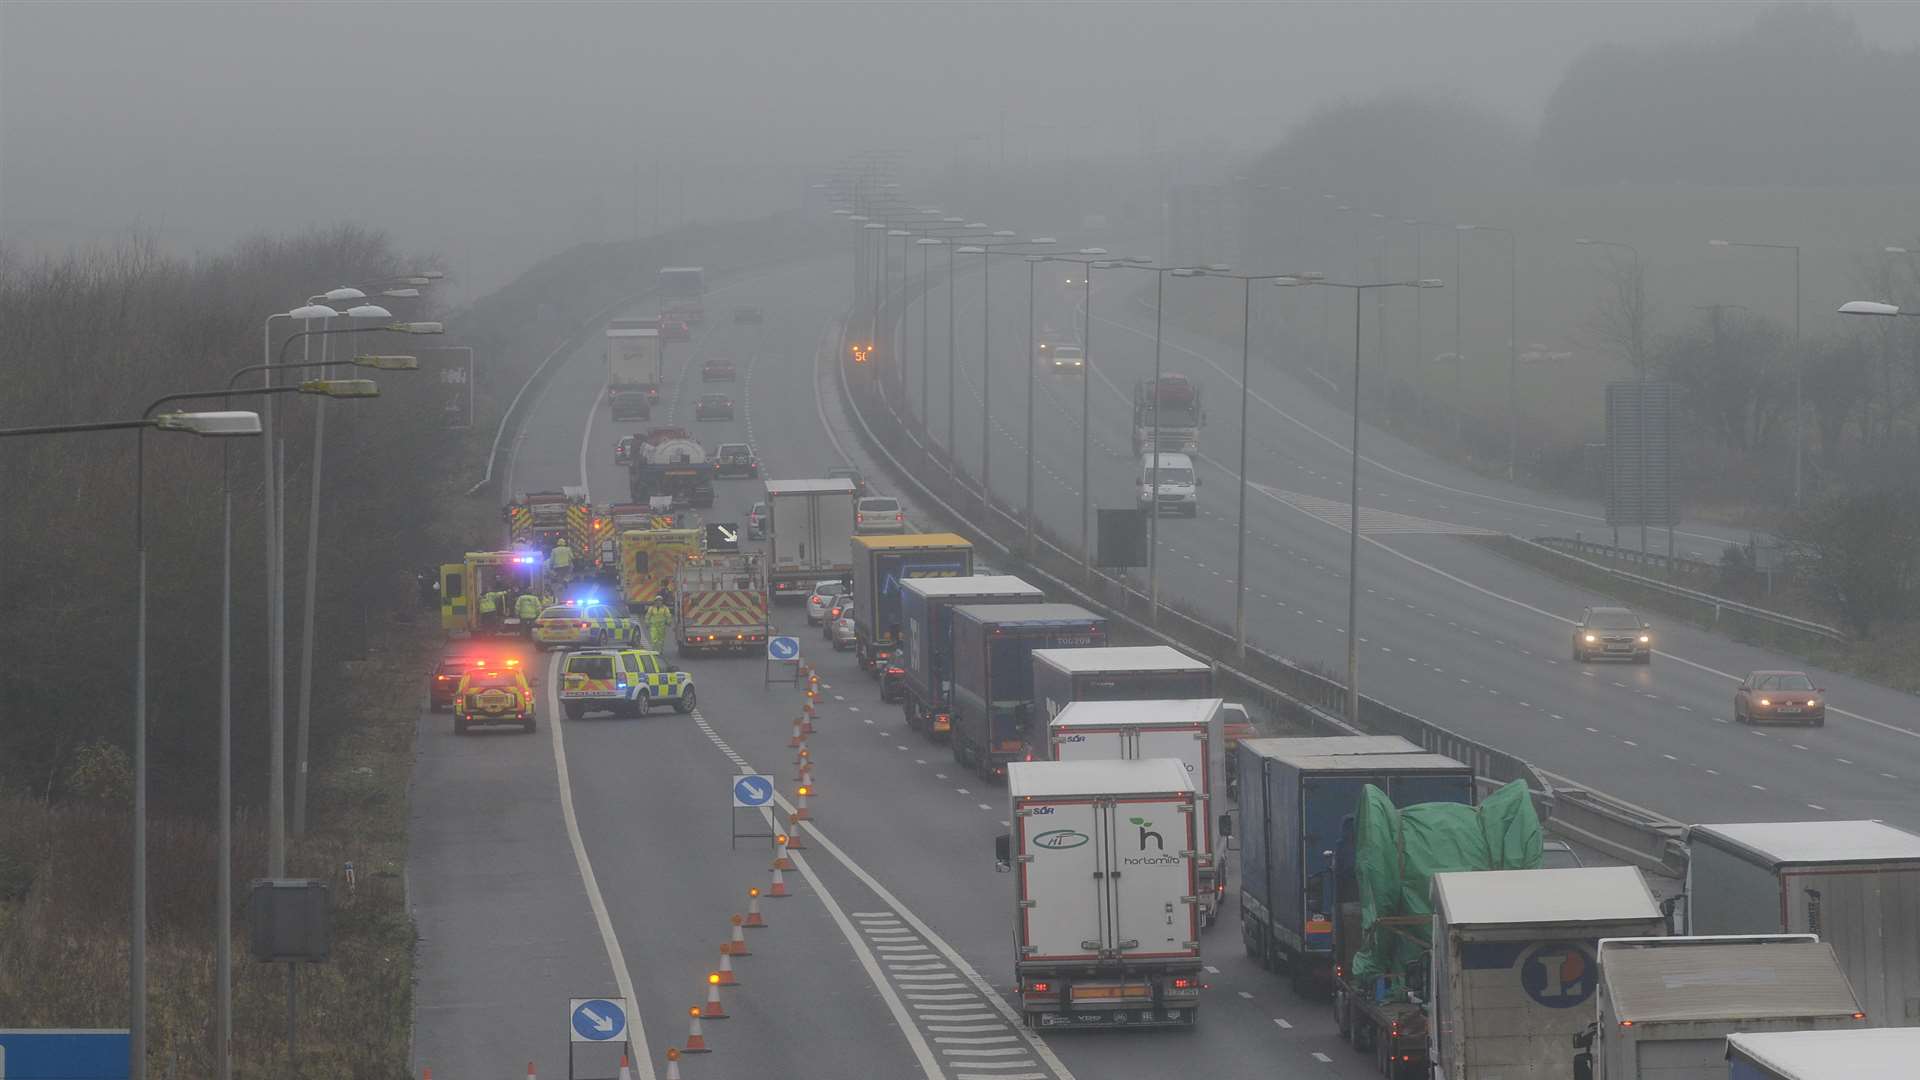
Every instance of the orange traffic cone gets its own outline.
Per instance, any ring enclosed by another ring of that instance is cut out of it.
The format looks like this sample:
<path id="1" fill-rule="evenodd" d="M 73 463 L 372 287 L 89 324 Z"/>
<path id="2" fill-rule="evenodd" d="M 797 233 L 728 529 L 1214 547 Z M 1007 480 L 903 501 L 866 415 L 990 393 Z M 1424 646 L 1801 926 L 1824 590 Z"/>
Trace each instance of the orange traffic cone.
<path id="1" fill-rule="evenodd" d="M 746 956 L 751 955 L 742 932 L 744 921 L 743 915 L 735 914 L 730 917 L 731 924 L 730 939 L 720 948 L 724 956 Z"/>
<path id="2" fill-rule="evenodd" d="M 808 809 L 808 797 L 811 791 L 811 785 L 802 784 L 796 787 L 797 806 L 789 815 L 790 831 L 798 831 L 790 829 L 793 823 L 810 820 L 810 813 Z"/>
<path id="3" fill-rule="evenodd" d="M 739 985 L 731 964 L 732 954 L 724 944 L 720 952 L 720 961 L 717 973 L 719 977 L 718 986 L 732 986 Z"/>
<path id="4" fill-rule="evenodd" d="M 662 1080 L 683 1080 L 679 1067 L 679 1059 L 682 1051 L 669 1047 L 665 1053 L 667 1064 L 667 1070 Z"/>
<path id="5" fill-rule="evenodd" d="M 790 748 L 803 747 L 805 740 L 804 719 L 796 716 L 793 726 L 793 732 L 788 744 Z"/>
<path id="6" fill-rule="evenodd" d="M 785 834 L 781 834 L 775 839 L 778 853 L 773 863 L 773 868 L 784 871 L 796 869 L 790 857 L 787 853 L 790 845 L 790 838 Z"/>
<path id="7" fill-rule="evenodd" d="M 690 1054 L 711 1052 L 705 1041 L 701 1022 L 702 1014 L 702 1008 L 697 1005 L 690 1008 L 690 1028 L 687 1042 L 681 1052 Z"/>
<path id="8" fill-rule="evenodd" d="M 799 749 L 795 762 L 797 769 L 795 779 L 796 783 L 805 784 L 808 780 L 807 774 L 810 767 L 811 757 L 810 750 L 803 744 Z"/>
<path id="9" fill-rule="evenodd" d="M 527 1080 L 537 1080 L 537 1073 L 533 1062 L 529 1060 L 526 1072 Z"/>
<path id="10" fill-rule="evenodd" d="M 750 900 L 748 911 L 742 924 L 746 928 L 765 928 L 768 924 L 764 921 L 760 908 L 760 890 L 756 887 L 750 887 L 749 892 Z"/>
<path id="11" fill-rule="evenodd" d="M 718 972 L 710 972 L 708 978 L 709 987 L 707 998 L 700 1015 L 704 1019 L 724 1019 L 728 1017 L 719 995 L 720 976 Z"/>
<path id="12" fill-rule="evenodd" d="M 791 895 L 786 887 L 780 866 L 776 861 L 771 870 L 771 884 L 767 895 L 771 898 L 785 898 Z"/>
<path id="13" fill-rule="evenodd" d="M 798 851 L 807 850 L 809 845 L 805 843 L 801 832 L 800 823 L 790 820 L 788 837 L 785 846 L 785 851 Z"/>
<path id="14" fill-rule="evenodd" d="M 432 1075 L 430 1066 L 422 1069 L 422 1080 L 432 1080 Z"/>
<path id="15" fill-rule="evenodd" d="M 628 1059 L 626 1055 L 622 1055 L 620 1065 L 620 1069 L 619 1080 L 632 1080 L 631 1072 Z"/>

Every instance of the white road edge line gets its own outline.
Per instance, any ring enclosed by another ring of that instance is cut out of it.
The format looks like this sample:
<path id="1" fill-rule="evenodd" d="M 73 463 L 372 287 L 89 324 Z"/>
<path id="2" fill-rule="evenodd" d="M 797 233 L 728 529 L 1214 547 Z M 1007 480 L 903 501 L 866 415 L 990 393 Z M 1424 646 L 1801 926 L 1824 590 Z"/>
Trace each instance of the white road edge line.
<path id="1" fill-rule="evenodd" d="M 638 1010 L 639 1000 L 632 983 L 623 951 L 611 923 L 609 914 L 581 834 L 575 810 L 561 724 L 557 719 L 562 713 L 557 695 L 561 654 L 556 652 L 548 659 L 548 698 L 553 707 L 547 713 L 557 777 L 557 788 L 568 836 L 587 897 L 600 933 L 618 988 L 628 1003 L 630 1040 L 637 1060 L 634 1064 L 638 1080 L 656 1080 L 652 1056 Z"/>
<path id="2" fill-rule="evenodd" d="M 584 427 L 579 458 L 579 470 L 580 486 L 583 492 L 587 492 L 590 499 L 587 475 L 587 459 L 593 431 L 601 403 L 605 398 L 608 389 L 603 385 L 591 404 Z"/>

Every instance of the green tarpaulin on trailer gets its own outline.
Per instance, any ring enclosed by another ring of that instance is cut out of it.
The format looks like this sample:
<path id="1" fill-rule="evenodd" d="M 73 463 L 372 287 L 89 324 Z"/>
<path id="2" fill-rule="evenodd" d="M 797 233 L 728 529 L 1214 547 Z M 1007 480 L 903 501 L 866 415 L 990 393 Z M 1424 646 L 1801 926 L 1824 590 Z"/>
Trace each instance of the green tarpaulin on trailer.
<path id="1" fill-rule="evenodd" d="M 1453 803 L 1425 803 L 1396 809 L 1385 792 L 1370 784 L 1365 788 L 1354 821 L 1354 869 L 1360 904 L 1362 938 L 1353 960 L 1353 976 L 1362 982 L 1384 975 L 1390 978 L 1389 996 L 1404 997 L 1401 981 L 1409 965 L 1423 956 L 1430 945 L 1430 919 L 1416 926 L 1391 929 L 1376 925 L 1379 918 L 1390 916 L 1432 916 L 1431 879 L 1435 873 L 1457 871 L 1535 869 L 1541 866 L 1543 831 L 1524 782 L 1514 781 L 1493 792 L 1477 807 Z"/>

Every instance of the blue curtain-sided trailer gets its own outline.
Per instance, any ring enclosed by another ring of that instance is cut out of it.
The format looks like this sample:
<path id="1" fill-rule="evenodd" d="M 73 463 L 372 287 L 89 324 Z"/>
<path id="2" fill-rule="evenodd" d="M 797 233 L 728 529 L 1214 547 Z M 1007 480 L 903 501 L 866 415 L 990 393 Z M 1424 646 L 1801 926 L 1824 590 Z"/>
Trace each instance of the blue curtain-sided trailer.
<path id="1" fill-rule="evenodd" d="M 1472 769 L 1444 755 L 1405 751 L 1408 744 L 1397 738 L 1356 737 L 1352 739 L 1242 739 L 1237 757 L 1240 790 L 1241 920 L 1246 949 L 1269 969 L 1286 971 L 1297 993 L 1325 993 L 1330 987 L 1334 943 L 1333 922 L 1339 893 L 1336 865 L 1351 846 L 1350 823 L 1365 785 L 1380 787 L 1398 807 L 1431 802 L 1475 803 Z"/>
<path id="2" fill-rule="evenodd" d="M 901 645 L 907 684 L 903 712 L 907 726 L 939 738 L 951 733 L 951 703 L 952 618 L 954 607 L 1044 602 L 1042 590 L 1017 577 L 1006 575 L 975 575 L 966 577 L 916 578 L 900 582 L 900 605 L 904 640 Z"/>
<path id="3" fill-rule="evenodd" d="M 955 761 L 987 778 L 1003 774 L 1007 763 L 1024 759 L 1045 759 L 1045 717 L 1036 715 L 1031 655 L 1034 650 L 1104 646 L 1109 640 L 1106 619 L 1073 604 L 960 605 L 952 610 L 953 729 L 951 743 Z"/>

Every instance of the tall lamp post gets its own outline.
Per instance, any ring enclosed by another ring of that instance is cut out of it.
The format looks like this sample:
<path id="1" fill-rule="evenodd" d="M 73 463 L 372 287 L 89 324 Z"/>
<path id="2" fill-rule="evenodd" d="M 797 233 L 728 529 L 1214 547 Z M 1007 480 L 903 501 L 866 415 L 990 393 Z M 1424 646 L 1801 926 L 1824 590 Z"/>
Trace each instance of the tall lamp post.
<path id="1" fill-rule="evenodd" d="M 1508 410 L 1508 448 L 1507 479 L 1511 482 L 1516 479 L 1517 466 L 1517 234 L 1511 229 L 1485 225 L 1470 225 L 1462 227 L 1464 231 L 1477 231 L 1506 235 L 1509 249 L 1510 289 L 1509 325 L 1509 364 L 1507 384 Z"/>
<path id="2" fill-rule="evenodd" d="M 980 486 L 985 512 L 990 515 L 992 503 L 990 468 L 991 458 L 991 360 L 990 285 L 991 255 L 1003 253 L 1000 248 L 1052 245 L 1059 241 L 1051 237 L 1034 237 L 1022 242 L 1014 238 L 1019 234 L 1012 230 L 997 230 L 989 237 L 978 238 L 973 244 L 958 249 L 957 254 L 977 254 L 982 257 L 983 311 L 982 373 L 981 394 L 983 403 L 982 416 L 982 463 Z"/>
<path id="3" fill-rule="evenodd" d="M 1083 364 L 1082 380 L 1081 499 L 1081 549 L 1084 569 L 1090 574 L 1092 553 L 1090 530 L 1090 388 L 1093 362 L 1090 346 L 1090 280 L 1093 267 L 1105 264 L 1106 248 L 1090 247 L 1081 249 L 1076 253 L 1086 258 L 1074 258 L 1054 255 L 1036 256 L 1040 262 L 1073 264 L 1083 267 L 1081 278 L 1083 293 L 1081 348 Z M 1033 447 L 1035 438 L 1033 407 L 1033 387 L 1030 373 L 1029 390 L 1027 496 L 1029 526 L 1027 546 L 1029 557 L 1032 551 L 1031 522 L 1034 511 Z M 1029 312 L 1033 306 L 1032 283 L 1030 278 Z"/>
<path id="4" fill-rule="evenodd" d="M 1789 244 L 1716 240 L 1709 240 L 1709 246 L 1728 248 L 1747 248 L 1792 251 L 1794 271 L 1794 352 L 1793 497 L 1795 507 L 1801 503 L 1804 441 L 1803 434 L 1803 369 L 1801 317 L 1802 302 L 1801 283 L 1801 249 L 1799 245 Z"/>
<path id="5" fill-rule="evenodd" d="M 1415 288 L 1441 288 L 1444 283 L 1437 279 L 1418 279 L 1409 281 L 1366 283 L 1342 283 L 1286 277 L 1274 280 L 1276 286 L 1288 287 L 1310 285 L 1351 290 L 1354 295 L 1354 333 L 1355 347 L 1352 377 L 1353 390 L 1351 443 L 1348 612 L 1347 643 L 1347 719 L 1354 727 L 1359 728 L 1360 697 L 1358 679 L 1358 643 L 1357 619 L 1359 514 L 1360 494 L 1359 476 L 1361 299 L 1363 293 L 1370 290 L 1404 287 Z"/>
<path id="6" fill-rule="evenodd" d="M 259 436 L 262 421 L 258 413 L 237 411 L 154 413 L 161 405 L 174 401 L 225 395 L 196 393 L 168 394 L 148 404 L 137 420 L 51 425 L 0 430 L 0 438 L 128 429 L 137 430 L 135 506 L 137 587 L 133 746 L 134 760 L 129 978 L 130 1026 L 128 1075 L 135 1080 L 146 1078 L 147 1017 L 146 1002 L 146 885 L 147 871 L 146 814 L 146 668 L 147 555 L 144 530 L 144 432 L 149 428 L 213 437 Z M 290 392 L 297 388 L 283 386 L 274 392 Z"/>
<path id="7" fill-rule="evenodd" d="M 1242 659 L 1246 654 L 1245 601 L 1246 588 L 1245 575 L 1247 528 L 1248 456 L 1248 409 L 1250 396 L 1250 319 L 1252 284 L 1256 281 L 1285 281 L 1289 284 L 1309 284 L 1324 279 L 1320 273 L 1278 274 L 1235 274 L 1223 268 L 1209 267 L 1190 276 L 1212 276 L 1241 280 L 1243 288 L 1242 367 L 1240 381 L 1242 387 L 1239 429 L 1238 492 L 1234 620 L 1236 653 Z"/>

